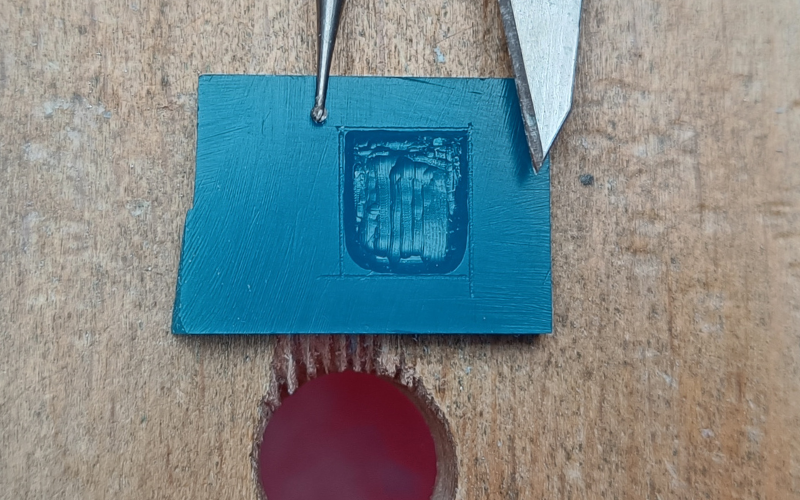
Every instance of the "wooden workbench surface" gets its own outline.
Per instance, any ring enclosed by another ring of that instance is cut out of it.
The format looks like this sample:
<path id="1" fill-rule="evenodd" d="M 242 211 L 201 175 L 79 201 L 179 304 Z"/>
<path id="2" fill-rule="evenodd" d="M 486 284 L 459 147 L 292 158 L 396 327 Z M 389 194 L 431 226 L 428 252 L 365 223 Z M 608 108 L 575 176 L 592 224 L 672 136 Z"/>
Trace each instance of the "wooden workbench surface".
<path id="1" fill-rule="evenodd" d="M 431 337 L 382 339 L 379 356 L 384 366 L 397 364 L 421 379 L 449 422 L 457 453 L 458 499 L 621 498 L 797 498 L 800 493 L 800 140 L 800 5 L 794 0 L 677 0 L 673 1 L 585 0 L 574 108 L 552 154 L 552 239 L 555 335 L 544 338 Z M 257 498 L 250 457 L 263 398 L 273 384 L 274 338 L 178 338 L 169 331 L 184 216 L 192 201 L 198 75 L 202 73 L 311 73 L 315 64 L 315 1 L 5 0 L 0 7 L 0 498 Z M 349 1 L 335 56 L 333 74 L 509 77 L 511 69 L 495 0 Z"/>

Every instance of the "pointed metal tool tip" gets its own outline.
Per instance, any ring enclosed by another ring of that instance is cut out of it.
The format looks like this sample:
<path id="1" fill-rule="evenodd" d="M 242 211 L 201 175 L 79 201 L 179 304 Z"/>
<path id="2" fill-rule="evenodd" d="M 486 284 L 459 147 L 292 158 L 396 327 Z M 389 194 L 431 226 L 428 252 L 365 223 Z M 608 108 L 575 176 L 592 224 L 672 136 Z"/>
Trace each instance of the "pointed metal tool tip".
<path id="1" fill-rule="evenodd" d="M 526 134 L 528 138 L 528 142 L 529 150 L 531 157 L 532 161 L 532 165 L 534 172 L 538 174 L 544 163 L 546 158 L 543 153 L 541 149 L 541 142 L 536 142 L 531 140 L 531 134 L 526 131 Z"/>
<path id="2" fill-rule="evenodd" d="M 534 168 L 537 172 L 542 166 L 571 108 L 575 68 L 577 57 L 581 4 L 581 0 L 499 0 L 500 10 L 512 63 L 525 130 Z"/>

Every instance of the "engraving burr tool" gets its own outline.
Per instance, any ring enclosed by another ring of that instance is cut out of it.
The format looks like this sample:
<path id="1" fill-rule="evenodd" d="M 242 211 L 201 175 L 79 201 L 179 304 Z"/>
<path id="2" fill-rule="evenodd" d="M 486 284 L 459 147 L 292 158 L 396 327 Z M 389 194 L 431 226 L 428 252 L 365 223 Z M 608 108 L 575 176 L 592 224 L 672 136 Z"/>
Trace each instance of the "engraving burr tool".
<path id="1" fill-rule="evenodd" d="M 311 113 L 312 120 L 320 125 L 327 119 L 327 112 L 325 104 L 330 70 L 334 46 L 342 10 L 344 5 L 344 0 L 317 0 L 318 26 L 317 30 L 318 46 L 318 60 L 315 103 Z"/>
<path id="2" fill-rule="evenodd" d="M 514 72 L 517 91 L 529 148 L 535 171 L 540 169 L 571 108 L 579 35 L 581 0 L 499 0 L 501 13 Z"/>

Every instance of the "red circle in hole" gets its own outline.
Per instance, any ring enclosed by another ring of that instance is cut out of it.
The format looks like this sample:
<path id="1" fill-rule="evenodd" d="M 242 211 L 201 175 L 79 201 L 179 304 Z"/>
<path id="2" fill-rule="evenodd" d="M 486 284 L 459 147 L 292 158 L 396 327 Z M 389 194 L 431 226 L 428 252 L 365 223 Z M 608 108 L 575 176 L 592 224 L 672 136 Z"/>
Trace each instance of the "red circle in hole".
<path id="1" fill-rule="evenodd" d="M 347 371 L 328 375 L 311 380 L 282 402 L 267 424 L 258 456 L 259 478 L 268 500 L 428 500 L 432 496 L 436 474 L 436 454 L 432 435 L 421 413 L 408 396 L 392 383 L 375 375 Z"/>

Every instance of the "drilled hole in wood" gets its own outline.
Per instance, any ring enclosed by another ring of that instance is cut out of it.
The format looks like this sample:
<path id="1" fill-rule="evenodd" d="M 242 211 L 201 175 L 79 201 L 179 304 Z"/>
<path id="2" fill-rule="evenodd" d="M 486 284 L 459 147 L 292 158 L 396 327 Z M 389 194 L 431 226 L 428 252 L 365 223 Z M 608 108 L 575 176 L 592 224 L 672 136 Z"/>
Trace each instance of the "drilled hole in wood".
<path id="1" fill-rule="evenodd" d="M 260 498 L 270 500 L 368 500 L 378 498 L 386 500 L 450 500 L 455 498 L 457 480 L 455 447 L 446 421 L 418 377 L 400 360 L 381 359 L 380 340 L 374 337 L 295 337 L 280 340 L 274 356 L 272 386 L 262 404 L 262 417 L 258 428 L 252 458 L 254 474 Z"/>

